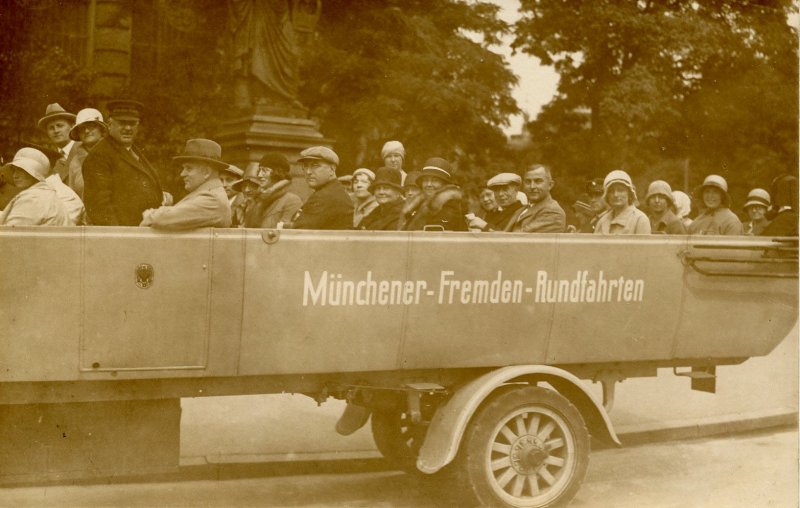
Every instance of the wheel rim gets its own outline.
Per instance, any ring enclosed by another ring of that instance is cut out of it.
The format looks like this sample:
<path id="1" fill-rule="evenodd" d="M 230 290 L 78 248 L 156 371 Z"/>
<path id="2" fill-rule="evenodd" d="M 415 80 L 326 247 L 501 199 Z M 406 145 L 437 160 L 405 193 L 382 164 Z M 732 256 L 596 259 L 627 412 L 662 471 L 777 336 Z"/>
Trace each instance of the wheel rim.
<path id="1" fill-rule="evenodd" d="M 542 506 L 558 497 L 568 486 L 577 464 L 574 435 L 563 417 L 547 408 L 533 406 L 521 408 L 511 413 L 497 424 L 490 435 L 484 463 L 486 476 L 491 487 L 498 497 L 511 506 L 528 507 Z"/>

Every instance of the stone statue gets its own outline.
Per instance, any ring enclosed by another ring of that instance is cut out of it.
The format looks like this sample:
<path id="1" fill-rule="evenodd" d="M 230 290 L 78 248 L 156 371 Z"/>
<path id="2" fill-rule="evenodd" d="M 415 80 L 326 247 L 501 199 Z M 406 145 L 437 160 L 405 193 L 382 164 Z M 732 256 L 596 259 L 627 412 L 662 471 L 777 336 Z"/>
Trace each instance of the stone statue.
<path id="1" fill-rule="evenodd" d="M 292 2 L 288 0 L 229 0 L 229 28 L 231 39 L 231 61 L 235 79 L 234 86 L 235 100 L 237 107 L 243 110 L 251 110 L 260 106 L 283 108 L 302 108 L 297 99 L 298 75 L 298 51 L 292 19 Z"/>

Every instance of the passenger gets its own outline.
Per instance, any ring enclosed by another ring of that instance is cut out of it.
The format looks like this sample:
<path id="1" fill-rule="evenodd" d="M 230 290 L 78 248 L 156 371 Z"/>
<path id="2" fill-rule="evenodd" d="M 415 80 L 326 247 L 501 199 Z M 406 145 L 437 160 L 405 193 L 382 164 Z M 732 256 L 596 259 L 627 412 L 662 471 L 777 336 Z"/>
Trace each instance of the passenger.
<path id="1" fill-rule="evenodd" d="M 766 190 L 758 188 L 754 188 L 749 192 L 744 207 L 744 211 L 748 216 L 749 220 L 743 223 L 743 230 L 745 235 L 752 236 L 758 236 L 768 225 L 769 221 L 766 217 L 766 213 L 771 205 L 770 196 Z"/>
<path id="2" fill-rule="evenodd" d="M 354 207 L 352 201 L 336 178 L 336 169 L 339 163 L 339 156 L 329 148 L 321 146 L 315 146 L 302 151 L 298 160 L 302 165 L 306 175 L 306 180 L 308 184 L 314 191 L 295 216 L 294 221 L 290 226 L 296 229 L 345 230 L 352 228 Z"/>
<path id="3" fill-rule="evenodd" d="M 406 230 L 424 230 L 428 228 L 432 230 L 459 231 L 467 231 L 467 225 L 465 220 L 462 191 L 452 180 L 450 163 L 443 158 L 435 157 L 428 159 L 425 163 L 417 181 L 422 189 L 422 193 L 407 201 L 403 207 L 399 228 Z"/>
<path id="4" fill-rule="evenodd" d="M 227 168 L 223 169 L 220 173 L 220 178 L 231 208 L 231 214 L 232 220 L 231 227 L 243 227 L 244 223 L 245 203 L 245 196 L 233 187 L 240 182 L 244 173 L 242 169 L 230 163 Z"/>
<path id="5" fill-rule="evenodd" d="M 216 142 L 206 139 L 192 139 L 187 141 L 183 153 L 172 158 L 183 166 L 180 174 L 189 193 L 175 205 L 167 205 L 145 211 L 140 226 L 149 226 L 154 228 L 172 230 L 182 230 L 206 227 L 229 227 L 231 223 L 231 211 L 229 201 L 219 176 L 220 172 L 227 168 L 228 164 L 221 160 L 221 147 Z"/>
<path id="6" fill-rule="evenodd" d="M 403 204 L 401 181 L 401 174 L 397 169 L 382 167 L 377 170 L 375 179 L 370 189 L 379 205 L 360 222 L 360 230 L 397 230 L 402 210 Z"/>
<path id="7" fill-rule="evenodd" d="M 407 201 L 412 199 L 422 193 L 422 189 L 419 187 L 418 180 L 420 175 L 419 171 L 414 170 L 409 172 L 406 177 L 403 183 L 403 198 Z"/>
<path id="8" fill-rule="evenodd" d="M 594 229 L 594 223 L 596 218 L 594 209 L 590 203 L 590 198 L 588 194 L 583 194 L 573 203 L 572 207 L 576 221 L 575 224 L 567 226 L 567 231 L 573 233 L 593 233 Z"/>
<path id="9" fill-rule="evenodd" d="M 602 178 L 593 178 L 595 179 L 588 180 L 585 185 L 585 189 L 589 197 L 589 201 L 595 213 L 594 220 L 595 224 L 598 217 L 608 209 L 608 205 L 604 198 L 604 194 L 605 194 L 603 185 L 604 179 Z"/>
<path id="10" fill-rule="evenodd" d="M 667 182 L 660 180 L 652 181 L 649 186 L 647 195 L 645 199 L 648 209 L 648 215 L 652 233 L 671 234 L 686 234 L 686 229 L 680 219 L 675 213 L 676 209 L 672 190 Z"/>
<path id="11" fill-rule="evenodd" d="M 343 187 L 353 203 L 355 203 L 355 199 L 353 195 L 352 185 L 352 181 L 353 177 L 351 173 L 350 175 L 345 175 L 337 177 L 337 179 Z"/>
<path id="12" fill-rule="evenodd" d="M 50 169 L 50 163 L 46 155 L 38 150 L 30 148 L 22 148 L 15 155 L 13 160 L 6 165 L 12 172 L 13 184 L 22 190 L 12 198 L 0 215 L 0 225 L 11 226 L 34 226 L 38 225 L 53 226 L 66 226 L 73 225 L 70 219 L 66 208 L 53 187 L 45 181 Z"/>
<path id="13" fill-rule="evenodd" d="M 75 143 L 66 159 L 67 175 L 66 183 L 71 188 L 81 197 L 83 196 L 84 182 L 82 171 L 83 163 L 89 152 L 107 133 L 107 127 L 103 120 L 102 114 L 97 109 L 87 108 L 79 111 L 76 122 L 69 132 L 69 136 Z"/>
<path id="14" fill-rule="evenodd" d="M 260 160 L 256 179 L 247 175 L 243 181 L 246 189 L 244 193 L 247 197 L 247 202 L 244 226 L 250 228 L 264 228 L 268 229 L 281 228 L 286 224 L 291 223 L 292 218 L 302 206 L 301 198 L 288 190 L 291 182 L 290 171 L 290 164 L 287 158 L 278 152 L 268 152 Z"/>
<path id="15" fill-rule="evenodd" d="M 518 200 L 517 195 L 522 181 L 519 175 L 511 173 L 501 173 L 494 176 L 488 180 L 487 186 L 492 192 L 495 197 L 498 206 L 492 211 L 488 212 L 484 218 L 476 217 L 471 220 L 469 224 L 469 230 L 488 231 L 505 231 L 509 226 L 510 221 L 515 218 L 518 212 L 524 205 Z"/>
<path id="16" fill-rule="evenodd" d="M 378 203 L 370 191 L 370 187 L 375 179 L 375 173 L 366 168 L 360 168 L 353 171 L 352 188 L 352 197 L 354 201 L 353 224 L 354 229 L 358 229 L 363 218 L 371 213 L 378 205 Z"/>
<path id="17" fill-rule="evenodd" d="M 477 215 L 479 217 L 485 219 L 488 214 L 496 210 L 498 206 L 494 193 L 490 188 L 486 187 L 481 190 L 478 199 L 481 209 Z"/>
<path id="18" fill-rule="evenodd" d="M 390 168 L 398 170 L 401 175 L 401 184 L 404 184 L 407 174 L 403 169 L 403 166 L 406 153 L 404 146 L 401 142 L 392 140 L 393 141 L 387 141 L 383 146 L 381 152 L 381 157 L 384 162 L 384 166 Z"/>
<path id="19" fill-rule="evenodd" d="M 769 225 L 761 232 L 761 236 L 798 236 L 798 181 L 796 177 L 787 174 L 777 177 L 773 182 L 771 188 L 773 218 Z"/>
<path id="20" fill-rule="evenodd" d="M 116 226 L 138 226 L 142 219 L 142 214 L 145 210 L 172 203 L 172 196 L 163 192 L 155 169 L 134 144 L 138 130 L 143 104 L 134 101 L 118 100 L 108 102 L 109 117 L 108 134 L 91 151 L 83 163 L 84 197 L 89 223 L 97 225 Z"/>
<path id="21" fill-rule="evenodd" d="M 604 178 L 604 200 L 611 207 L 599 217 L 593 233 L 607 235 L 640 234 L 651 234 L 650 221 L 646 215 L 636 207 L 638 201 L 633 183 L 630 177 L 624 170 L 613 170 Z"/>
<path id="22" fill-rule="evenodd" d="M 742 224 L 736 215 L 729 209 L 730 201 L 727 182 L 724 178 L 718 175 L 708 175 L 696 193 L 702 201 L 704 208 L 701 214 L 697 216 L 687 231 L 691 234 L 712 235 L 743 235 L 743 229 Z"/>
<path id="23" fill-rule="evenodd" d="M 505 229 L 507 231 L 533 233 L 561 233 L 566 231 L 566 214 L 560 205 L 552 198 L 550 193 L 554 185 L 551 170 L 546 166 L 539 164 L 535 164 L 528 169 L 523 180 L 523 188 L 529 200 L 529 205 L 518 210 L 514 217 L 509 221 Z"/>
<path id="24" fill-rule="evenodd" d="M 52 169 L 65 183 L 68 179 L 68 169 L 67 160 L 76 142 L 70 139 L 70 131 L 74 124 L 76 119 L 75 115 L 64 110 L 64 108 L 57 103 L 52 103 L 47 106 L 45 115 L 38 122 L 38 127 L 45 131 L 50 141 L 59 153 L 59 157 L 56 161 Z"/>
<path id="25" fill-rule="evenodd" d="M 2 159 L 0 156 L 0 211 L 8 205 L 15 195 L 19 193 L 20 189 L 13 185 L 13 167 L 9 164 L 5 164 Z"/>
<path id="26" fill-rule="evenodd" d="M 680 219 L 682 223 L 687 230 L 693 221 L 689 216 L 691 209 L 691 198 L 685 193 L 679 190 L 673 191 L 673 196 L 676 208 L 676 214 Z"/>

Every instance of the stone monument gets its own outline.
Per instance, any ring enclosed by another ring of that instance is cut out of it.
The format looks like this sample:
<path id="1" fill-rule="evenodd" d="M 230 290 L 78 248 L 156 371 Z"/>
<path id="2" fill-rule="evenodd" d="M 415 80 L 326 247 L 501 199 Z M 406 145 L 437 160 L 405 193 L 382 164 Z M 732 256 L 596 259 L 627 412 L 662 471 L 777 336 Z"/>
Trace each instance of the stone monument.
<path id="1" fill-rule="evenodd" d="M 222 145 L 226 160 L 243 168 L 257 161 L 268 151 L 281 152 L 293 162 L 301 150 L 313 145 L 330 145 L 332 141 L 323 137 L 314 121 L 308 118 L 308 111 L 297 99 L 298 77 L 298 57 L 300 41 L 314 30 L 321 11 L 321 0 L 228 0 L 228 55 L 233 78 L 234 106 L 230 116 L 221 126 L 215 137 Z"/>

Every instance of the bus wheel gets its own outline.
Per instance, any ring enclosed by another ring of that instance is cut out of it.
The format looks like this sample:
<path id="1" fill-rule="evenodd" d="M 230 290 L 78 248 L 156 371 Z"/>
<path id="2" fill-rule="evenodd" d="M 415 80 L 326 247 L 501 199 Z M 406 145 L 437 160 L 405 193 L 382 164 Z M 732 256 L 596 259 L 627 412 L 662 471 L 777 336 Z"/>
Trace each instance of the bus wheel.
<path id="1" fill-rule="evenodd" d="M 371 415 L 371 427 L 374 441 L 381 454 L 400 469 L 409 472 L 419 472 L 416 468 L 416 460 L 427 430 L 426 426 L 412 423 L 407 413 L 395 411 L 374 411 Z"/>
<path id="2" fill-rule="evenodd" d="M 463 491 L 469 495 L 471 503 L 483 506 L 550 507 L 566 504 L 576 493 L 587 471 L 590 446 L 588 433 L 580 413 L 570 402 L 555 391 L 535 386 L 526 386 L 504 391 L 488 402 L 473 418 L 465 434 L 456 466 Z"/>

